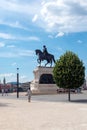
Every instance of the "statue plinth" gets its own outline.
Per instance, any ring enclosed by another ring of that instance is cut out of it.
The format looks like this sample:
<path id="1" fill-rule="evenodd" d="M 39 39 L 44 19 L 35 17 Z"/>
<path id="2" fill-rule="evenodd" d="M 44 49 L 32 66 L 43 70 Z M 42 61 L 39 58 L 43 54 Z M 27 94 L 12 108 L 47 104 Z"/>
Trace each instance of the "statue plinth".
<path id="1" fill-rule="evenodd" d="M 34 75 L 34 79 L 31 83 L 30 85 L 32 92 L 32 93 L 37 94 L 50 94 L 57 93 L 57 88 L 58 88 L 53 79 L 53 67 L 38 67 L 33 71 Z"/>

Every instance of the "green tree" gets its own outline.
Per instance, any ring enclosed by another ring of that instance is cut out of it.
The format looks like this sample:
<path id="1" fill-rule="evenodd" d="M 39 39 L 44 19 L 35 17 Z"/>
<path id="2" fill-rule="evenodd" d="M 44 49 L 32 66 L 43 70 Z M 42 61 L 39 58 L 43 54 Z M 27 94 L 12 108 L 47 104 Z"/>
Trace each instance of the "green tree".
<path id="1" fill-rule="evenodd" d="M 68 100 L 70 101 L 70 88 L 71 89 L 75 88 L 74 89 L 79 87 L 84 83 L 85 77 L 85 66 L 84 68 L 83 63 L 76 54 L 70 51 L 67 51 L 66 53 L 59 58 L 60 59 L 56 61 L 53 71 L 53 75 L 55 82 L 56 83 L 58 87 L 62 88 L 67 89 L 69 90 L 68 93 L 69 91 L 68 96 Z"/>

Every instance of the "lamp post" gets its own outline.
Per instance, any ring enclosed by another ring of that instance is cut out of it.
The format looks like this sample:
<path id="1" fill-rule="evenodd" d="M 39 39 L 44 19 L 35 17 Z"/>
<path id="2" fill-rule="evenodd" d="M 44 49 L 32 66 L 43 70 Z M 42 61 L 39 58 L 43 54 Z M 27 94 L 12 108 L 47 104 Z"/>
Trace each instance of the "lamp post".
<path id="1" fill-rule="evenodd" d="M 17 98 L 19 98 L 19 68 L 17 68 Z"/>

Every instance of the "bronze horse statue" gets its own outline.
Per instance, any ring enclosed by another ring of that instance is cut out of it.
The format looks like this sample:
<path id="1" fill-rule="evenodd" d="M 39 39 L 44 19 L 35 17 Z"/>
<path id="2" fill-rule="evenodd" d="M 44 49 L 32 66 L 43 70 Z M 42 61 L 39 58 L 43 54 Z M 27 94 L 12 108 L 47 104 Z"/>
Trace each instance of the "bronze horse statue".
<path id="1" fill-rule="evenodd" d="M 52 67 L 52 62 L 56 63 L 55 62 L 55 60 L 54 55 L 47 53 L 45 56 L 44 54 L 41 50 L 37 49 L 35 50 L 36 54 L 37 56 L 38 54 L 38 58 L 37 61 L 40 65 L 41 67 L 41 61 L 47 60 L 46 61 L 48 62 L 44 65 L 46 66 L 49 62 L 50 63 L 50 67 Z"/>

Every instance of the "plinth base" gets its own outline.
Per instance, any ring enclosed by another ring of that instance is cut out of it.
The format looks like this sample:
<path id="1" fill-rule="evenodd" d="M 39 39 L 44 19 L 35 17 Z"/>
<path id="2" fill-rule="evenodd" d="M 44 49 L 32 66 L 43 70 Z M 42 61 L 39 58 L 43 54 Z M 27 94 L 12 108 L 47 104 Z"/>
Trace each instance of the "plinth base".
<path id="1" fill-rule="evenodd" d="M 38 67 L 33 71 L 34 73 L 34 79 L 31 83 L 30 86 L 33 94 L 56 94 L 57 92 L 57 88 L 58 88 L 56 84 L 52 82 L 54 81 L 52 81 L 53 79 L 53 67 Z M 52 83 L 48 83 L 48 81 L 50 82 Z M 49 78 L 52 77 L 52 79 Z"/>

